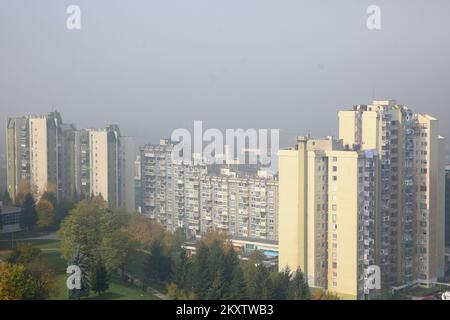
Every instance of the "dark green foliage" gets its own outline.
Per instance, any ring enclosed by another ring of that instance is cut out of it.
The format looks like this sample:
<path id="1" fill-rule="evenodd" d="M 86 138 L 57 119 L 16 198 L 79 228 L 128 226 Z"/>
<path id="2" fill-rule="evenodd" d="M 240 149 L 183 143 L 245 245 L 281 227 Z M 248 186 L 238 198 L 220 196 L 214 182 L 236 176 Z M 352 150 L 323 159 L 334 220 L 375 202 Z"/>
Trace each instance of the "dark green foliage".
<path id="1" fill-rule="evenodd" d="M 75 206 L 75 201 L 69 198 L 64 198 L 56 205 L 55 210 L 55 227 L 59 227 L 62 221 L 69 213 Z"/>
<path id="2" fill-rule="evenodd" d="M 144 272 L 147 281 L 161 281 L 163 282 L 168 280 L 171 273 L 171 260 L 169 256 L 164 253 L 162 243 L 158 240 L 154 240 L 150 246 L 149 255 L 145 262 L 145 268 Z"/>
<path id="3" fill-rule="evenodd" d="M 228 291 L 229 291 L 228 299 L 231 300 L 244 300 L 248 299 L 248 295 L 246 282 L 245 279 L 244 274 L 241 267 L 237 265 L 233 272 L 230 287 Z"/>
<path id="4" fill-rule="evenodd" d="M 207 292 L 206 297 L 204 297 L 208 300 L 217 300 L 224 299 L 225 295 L 226 294 L 228 285 L 225 278 L 224 271 L 224 269 L 225 268 L 221 267 L 216 271 L 214 279 L 210 288 Z"/>
<path id="5" fill-rule="evenodd" d="M 290 272 L 289 268 L 287 268 L 281 272 L 274 272 L 271 274 L 271 278 L 273 289 L 273 298 L 276 300 L 286 300 L 288 296 L 289 285 L 291 276 L 291 272 Z"/>
<path id="6" fill-rule="evenodd" d="M 90 279 L 91 289 L 98 294 L 100 294 L 108 290 L 109 288 L 109 282 L 107 270 L 104 264 L 100 259 L 99 260 L 95 265 L 92 271 L 91 270 L 91 275 Z"/>
<path id="7" fill-rule="evenodd" d="M 208 291 L 212 284 L 212 280 L 211 271 L 212 269 L 210 265 L 212 259 L 209 258 L 209 248 L 202 242 L 197 249 L 197 253 L 195 255 L 193 259 L 193 265 L 192 269 L 193 273 L 193 291 L 197 296 L 200 300 L 205 298 Z"/>
<path id="8" fill-rule="evenodd" d="M 303 273 L 301 271 L 299 267 L 294 274 L 289 286 L 288 297 L 288 299 L 293 300 L 306 300 L 310 299 L 310 293 L 308 285 Z"/>
<path id="9" fill-rule="evenodd" d="M 37 214 L 35 207 L 35 201 L 33 196 L 29 193 L 25 196 L 25 197 L 20 224 L 22 228 L 24 228 L 28 229 L 32 228 L 36 225 L 38 217 Z"/>

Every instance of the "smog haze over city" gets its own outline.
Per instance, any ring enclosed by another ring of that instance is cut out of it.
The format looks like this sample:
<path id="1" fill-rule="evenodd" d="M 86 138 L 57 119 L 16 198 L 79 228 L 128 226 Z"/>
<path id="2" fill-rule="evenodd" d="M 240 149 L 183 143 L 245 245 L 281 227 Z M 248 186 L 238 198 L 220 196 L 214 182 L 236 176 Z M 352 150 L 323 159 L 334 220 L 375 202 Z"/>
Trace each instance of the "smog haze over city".
<path id="1" fill-rule="evenodd" d="M 382 9 L 381 29 L 373 31 L 366 27 L 366 8 L 373 3 L 365 0 L 319 1 L 282 1 L 252 0 L 210 1 L 204 0 L 136 1 L 23 1 L 3 0 L 0 5 L 0 107 L 2 118 L 0 125 L 0 140 L 5 141 L 6 116 L 44 113 L 54 109 L 60 111 L 65 122 L 75 123 L 80 127 L 96 127 L 111 123 L 119 124 L 123 134 L 135 137 L 138 145 L 168 137 L 175 128 L 192 128 L 194 120 L 203 120 L 205 127 L 224 128 L 280 128 L 280 146 L 292 145 L 297 135 L 310 131 L 316 136 L 337 135 L 337 110 L 360 104 L 368 104 L 374 99 L 394 99 L 422 113 L 428 113 L 442 120 L 449 119 L 450 83 L 450 18 L 450 2 L 446 0 L 426 1 L 376 1 Z M 78 4 L 82 10 L 81 29 L 75 31 L 66 29 L 66 8 L 71 4 Z M 450 136 L 450 127 L 441 125 L 441 135 Z M 0 152 L 6 152 L 2 142 Z"/>

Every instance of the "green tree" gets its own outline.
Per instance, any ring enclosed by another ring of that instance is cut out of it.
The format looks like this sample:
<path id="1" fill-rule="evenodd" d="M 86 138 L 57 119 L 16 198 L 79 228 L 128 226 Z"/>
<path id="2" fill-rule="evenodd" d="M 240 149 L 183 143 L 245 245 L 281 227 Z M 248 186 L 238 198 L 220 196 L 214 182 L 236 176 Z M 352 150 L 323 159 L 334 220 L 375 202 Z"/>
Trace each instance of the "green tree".
<path id="1" fill-rule="evenodd" d="M 188 258 L 186 254 L 186 249 L 181 249 L 176 257 L 172 260 L 172 273 L 171 278 L 176 285 L 183 290 L 188 291 L 191 289 L 190 272 L 191 262 Z"/>
<path id="2" fill-rule="evenodd" d="M 28 299 L 38 299 L 40 300 L 49 298 L 53 294 L 57 293 L 58 289 L 55 279 L 54 272 L 41 252 L 41 250 L 35 247 L 31 243 L 21 242 L 14 248 L 7 261 L 12 264 L 20 264 L 25 266 L 28 273 L 32 277 L 33 293 L 28 295 Z"/>
<path id="3" fill-rule="evenodd" d="M 171 262 L 170 257 L 165 254 L 161 242 L 158 240 L 154 240 L 150 246 L 149 254 L 146 259 L 144 267 L 144 273 L 147 281 L 160 281 L 164 282 L 169 278 L 171 270 Z"/>
<path id="4" fill-rule="evenodd" d="M 31 276 L 24 265 L 20 264 L 0 263 L 0 300 L 15 300 L 32 299 L 34 295 L 35 289 L 34 291 L 33 280 Z"/>
<path id="5" fill-rule="evenodd" d="M 117 213 L 108 211 L 106 207 L 106 203 L 97 199 L 90 202 L 84 201 L 80 202 L 70 213 L 62 223 L 59 234 L 62 238 L 61 247 L 64 259 L 69 260 L 73 255 L 75 248 L 79 248 L 87 257 L 90 263 L 94 263 L 97 258 L 101 258 L 108 271 L 114 271 L 125 263 L 128 252 L 130 247 L 126 230 L 121 224 Z"/>
<path id="6" fill-rule="evenodd" d="M 200 300 L 205 298 L 208 291 L 212 284 L 212 280 L 209 256 L 209 249 L 205 243 L 201 242 L 198 247 L 195 255 L 193 258 L 192 275 L 193 287 L 193 291 L 197 296 Z"/>
<path id="7" fill-rule="evenodd" d="M 63 198 L 57 205 L 55 208 L 55 216 L 54 223 L 56 227 L 59 227 L 61 223 L 64 219 L 75 206 L 75 201 L 69 198 Z"/>
<path id="8" fill-rule="evenodd" d="M 282 272 L 274 272 L 271 274 L 271 278 L 273 287 L 273 298 L 277 300 L 286 300 L 288 296 L 289 286 L 291 275 L 289 268 L 285 268 Z"/>
<path id="9" fill-rule="evenodd" d="M 301 271 L 299 267 L 295 272 L 290 282 L 289 287 L 288 299 L 293 300 L 309 300 L 310 298 L 310 292 L 309 287 L 302 271 Z"/>
<path id="10" fill-rule="evenodd" d="M 36 225 L 37 221 L 37 215 L 35 206 L 35 202 L 34 198 L 31 193 L 27 193 L 24 200 L 23 209 L 22 211 L 20 224 L 22 228 L 26 228 L 27 230 L 34 227 Z"/>
<path id="11" fill-rule="evenodd" d="M 219 300 L 224 299 L 227 292 L 227 284 L 224 273 L 224 268 L 222 267 L 218 267 L 220 268 L 216 271 L 214 279 L 210 288 L 207 292 L 206 296 L 204 297 L 208 300 Z"/>
<path id="12" fill-rule="evenodd" d="M 34 247 L 31 243 L 27 242 L 19 242 L 14 248 L 7 260 L 9 264 L 10 263 L 18 264 L 22 264 L 26 265 L 26 264 L 31 262 L 36 259 L 40 258 L 42 256 L 41 251 L 39 248 Z"/>
<path id="13" fill-rule="evenodd" d="M 231 300 L 244 300 L 248 299 L 248 295 L 246 283 L 245 279 L 244 274 L 241 267 L 237 266 L 234 270 L 233 273 L 232 280 L 230 285 L 228 298 Z"/>
<path id="14" fill-rule="evenodd" d="M 36 211 L 38 219 L 37 222 L 38 227 L 43 229 L 47 229 L 53 225 L 54 219 L 54 208 L 53 204 L 49 201 L 44 199 L 40 199 L 37 204 L 36 207 Z"/>
<path id="15" fill-rule="evenodd" d="M 88 257 L 81 251 L 79 246 L 74 252 L 69 264 L 70 265 L 74 265 L 79 267 L 81 272 L 81 289 L 76 289 L 68 290 L 69 299 L 74 300 L 78 300 L 84 297 L 88 297 L 90 289 L 89 274 L 89 266 Z"/>
<path id="16" fill-rule="evenodd" d="M 92 290 L 98 294 L 100 294 L 108 290 L 109 288 L 109 284 L 108 273 L 105 266 L 102 262 L 100 258 L 96 263 L 92 271 L 91 270 L 91 275 L 90 282 Z"/>

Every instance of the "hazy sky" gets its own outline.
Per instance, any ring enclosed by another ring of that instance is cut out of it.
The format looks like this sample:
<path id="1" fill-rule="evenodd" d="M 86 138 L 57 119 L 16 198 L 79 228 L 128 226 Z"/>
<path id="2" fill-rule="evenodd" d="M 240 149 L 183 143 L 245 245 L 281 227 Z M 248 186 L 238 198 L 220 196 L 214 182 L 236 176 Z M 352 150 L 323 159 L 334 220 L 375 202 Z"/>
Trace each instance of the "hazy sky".
<path id="1" fill-rule="evenodd" d="M 58 0 L 0 0 L 0 151 L 4 150 L 6 117 L 45 112 L 55 108 L 61 112 L 65 122 L 75 122 L 79 128 L 118 123 L 123 134 L 136 137 L 138 143 L 155 142 L 160 138 L 170 136 L 173 129 L 182 127 L 191 128 L 194 120 L 204 120 L 204 127 L 227 128 L 280 128 L 282 145 L 294 143 L 296 135 L 310 131 L 315 136 L 337 134 L 337 110 L 357 104 L 370 103 L 374 95 L 377 99 L 393 98 L 417 111 L 433 115 L 441 119 L 441 133 L 450 139 L 450 0 L 370 0 L 308 0 L 132 0 L 126 1 L 100 0 L 72 1 Z M 381 7 L 382 30 L 370 32 L 366 26 L 366 9 L 371 3 Z M 66 9 L 71 3 L 81 7 L 81 31 L 69 31 L 66 27 Z"/>

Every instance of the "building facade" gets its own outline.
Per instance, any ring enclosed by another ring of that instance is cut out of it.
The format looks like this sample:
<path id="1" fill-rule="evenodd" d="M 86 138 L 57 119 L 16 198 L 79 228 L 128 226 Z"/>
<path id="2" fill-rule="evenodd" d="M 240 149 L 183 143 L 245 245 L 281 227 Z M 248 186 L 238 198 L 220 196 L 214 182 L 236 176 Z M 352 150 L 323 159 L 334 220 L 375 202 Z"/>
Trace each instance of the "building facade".
<path id="1" fill-rule="evenodd" d="M 14 118 L 8 118 L 7 123 L 7 188 L 13 200 L 20 189 L 29 189 L 35 196 L 39 196 L 48 190 L 55 192 L 58 197 L 62 197 L 68 195 L 72 191 L 68 187 L 70 178 L 65 175 L 64 160 L 66 156 L 66 151 L 65 146 L 69 145 L 66 138 L 71 128 L 63 124 L 62 119 L 59 113 L 55 111 L 42 116 L 29 116 Z"/>
<path id="2" fill-rule="evenodd" d="M 339 140 L 335 141 L 330 138 L 318 140 L 302 137 L 294 149 L 279 151 L 280 227 L 279 247 L 280 253 L 279 267 L 301 268 L 305 273 L 311 286 L 324 288 L 337 293 L 345 298 L 366 299 L 380 294 L 369 287 L 365 280 L 373 270 L 372 266 L 381 267 L 381 286 L 386 288 L 396 285 L 417 285 L 430 286 L 444 275 L 444 182 L 442 144 L 444 139 L 438 135 L 438 124 L 436 119 L 427 115 L 414 114 L 411 110 L 392 101 L 374 101 L 372 105 L 355 107 L 351 110 L 339 112 Z"/>
<path id="3" fill-rule="evenodd" d="M 87 197 L 100 195 L 114 208 L 123 208 L 129 211 L 135 211 L 134 196 L 134 167 L 135 147 L 132 138 L 121 136 L 118 126 L 110 125 L 102 129 L 85 129 L 77 130 L 74 124 L 65 124 L 57 111 L 41 116 L 28 116 L 8 119 L 7 130 L 7 185 L 9 193 L 14 201 L 18 192 L 26 192 L 31 191 L 37 199 L 46 191 L 54 191 L 58 198 L 71 197 L 77 194 L 83 194 Z"/>
<path id="4" fill-rule="evenodd" d="M 142 212 L 161 223 L 171 231 L 181 227 L 185 230 L 188 237 L 198 237 L 213 231 L 225 232 L 231 237 L 246 237 L 250 238 L 276 240 L 277 236 L 278 192 L 278 183 L 275 179 L 261 176 L 240 176 L 228 169 L 224 169 L 218 174 L 208 174 L 208 168 L 204 162 L 178 162 L 172 160 L 172 152 L 174 144 L 167 140 L 161 140 L 160 145 L 147 145 L 141 148 L 140 162 L 141 168 L 141 190 Z"/>

